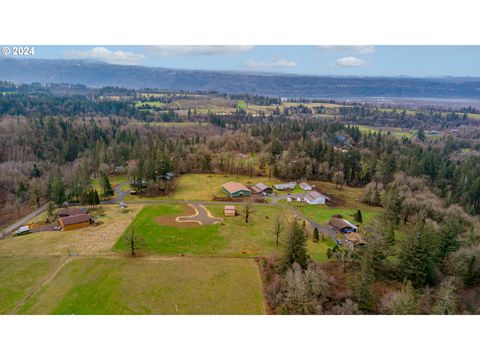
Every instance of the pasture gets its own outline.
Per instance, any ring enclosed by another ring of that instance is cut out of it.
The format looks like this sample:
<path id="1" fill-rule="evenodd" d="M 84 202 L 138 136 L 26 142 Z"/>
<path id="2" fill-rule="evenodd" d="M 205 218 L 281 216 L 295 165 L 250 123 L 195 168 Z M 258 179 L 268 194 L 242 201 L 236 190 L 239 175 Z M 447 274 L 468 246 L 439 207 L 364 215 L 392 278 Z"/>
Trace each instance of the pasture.
<path id="1" fill-rule="evenodd" d="M 250 259 L 232 259 L 188 258 L 140 258 L 136 259 L 106 258 L 86 258 L 75 259 L 66 264 L 53 280 L 32 297 L 20 308 L 19 313 L 26 314 L 185 314 L 265 314 L 265 309 L 261 279 L 255 261 Z"/>
<path id="2" fill-rule="evenodd" d="M 49 273 L 53 270 L 60 261 L 60 258 L 51 256 L 47 257 L 27 257 L 0 257 L 0 314 L 7 314 L 13 312 L 18 305 L 37 287 L 47 278 Z"/>

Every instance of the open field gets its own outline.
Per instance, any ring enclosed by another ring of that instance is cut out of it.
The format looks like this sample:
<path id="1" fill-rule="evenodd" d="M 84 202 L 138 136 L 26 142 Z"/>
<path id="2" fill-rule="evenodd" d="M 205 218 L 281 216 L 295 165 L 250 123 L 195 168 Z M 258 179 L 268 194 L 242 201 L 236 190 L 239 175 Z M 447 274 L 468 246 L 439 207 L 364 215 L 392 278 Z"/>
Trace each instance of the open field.
<path id="1" fill-rule="evenodd" d="M 26 314 L 265 314 L 261 280 L 255 260 L 245 259 L 179 258 L 149 259 L 111 259 L 75 259 L 68 263 L 48 285 L 29 299 L 19 312 Z"/>
<path id="2" fill-rule="evenodd" d="M 310 218 L 315 221 L 322 224 L 327 224 L 330 218 L 335 215 L 342 215 L 342 217 L 354 223 L 355 223 L 353 216 L 356 210 L 349 208 L 341 208 L 318 205 L 308 205 L 298 208 L 302 213 Z M 362 214 L 363 224 L 369 224 L 372 220 L 378 211 L 361 210 Z"/>
<path id="3" fill-rule="evenodd" d="M 164 220 L 169 219 L 174 222 L 175 217 L 182 215 L 187 210 L 185 205 L 162 204 L 153 206 L 145 206 L 134 220 L 138 235 L 145 239 L 145 251 L 156 254 L 169 255 L 233 256 L 256 256 L 260 255 L 267 256 L 279 254 L 283 250 L 282 242 L 278 247 L 275 243 L 275 237 L 273 233 L 273 228 L 276 217 L 280 215 L 285 223 L 293 218 L 293 212 L 287 208 L 264 206 L 255 206 L 247 225 L 242 216 L 230 217 L 224 217 L 223 223 L 210 225 L 194 226 L 177 223 L 166 224 Z M 215 217 L 223 217 L 223 206 L 217 205 L 212 205 L 207 207 Z M 115 245 L 114 250 L 127 251 L 123 235 Z M 241 212 L 243 207 L 237 206 L 237 212 Z"/>
<path id="4" fill-rule="evenodd" d="M 213 200 L 214 196 L 225 197 L 226 193 L 222 191 L 222 185 L 227 182 L 231 181 L 240 182 L 247 186 L 255 185 L 257 183 L 262 182 L 266 184 L 271 184 L 279 181 L 273 178 L 269 181 L 268 177 L 255 177 L 228 175 L 212 174 L 186 174 L 180 176 L 175 191 L 167 196 L 162 196 L 151 198 L 143 198 L 146 199 L 163 199 L 186 200 Z M 134 196 L 128 194 L 125 201 L 129 201 L 142 198 L 139 194 Z"/>
<path id="5" fill-rule="evenodd" d="M 92 254 L 102 254 L 111 253 L 111 248 L 141 208 L 141 205 L 130 205 L 127 209 L 123 210 L 117 205 L 102 205 L 96 216 L 94 214 L 95 221 L 102 223 L 97 226 L 91 226 L 70 231 L 48 231 L 29 234 L 21 236 L 16 236 L 0 241 L 0 256 L 23 255 L 37 256 L 48 255 L 58 255 L 79 254 L 83 255 Z"/>
<path id="6" fill-rule="evenodd" d="M 10 313 L 27 295 L 44 281 L 48 275 L 60 261 L 60 257 L 30 257 L 0 257 L 0 314 Z"/>

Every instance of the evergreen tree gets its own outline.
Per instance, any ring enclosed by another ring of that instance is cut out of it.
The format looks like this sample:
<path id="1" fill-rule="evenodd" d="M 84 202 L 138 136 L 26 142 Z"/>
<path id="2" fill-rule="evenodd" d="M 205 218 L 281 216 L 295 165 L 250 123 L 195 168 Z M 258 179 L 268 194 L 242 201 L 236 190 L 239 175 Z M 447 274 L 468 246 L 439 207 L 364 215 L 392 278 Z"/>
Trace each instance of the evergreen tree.
<path id="1" fill-rule="evenodd" d="M 313 241 L 315 242 L 319 242 L 319 232 L 317 227 L 315 227 L 313 231 Z"/>
<path id="2" fill-rule="evenodd" d="M 439 234 L 438 245 L 439 243 L 437 258 L 439 262 L 443 261 L 449 253 L 456 251 L 460 245 L 458 237 L 461 231 L 460 226 L 456 217 L 452 216 L 448 216 L 444 222 L 444 224 Z"/>
<path id="3" fill-rule="evenodd" d="M 354 215 L 354 220 L 358 223 L 363 223 L 362 213 L 361 210 L 357 210 L 357 211 Z"/>
<path id="4" fill-rule="evenodd" d="M 412 232 L 406 236 L 405 240 L 402 243 L 399 256 L 399 269 L 403 276 L 407 280 L 411 280 L 414 286 L 419 287 L 433 283 L 434 273 L 434 256 L 432 246 L 435 234 L 433 230 L 423 222 L 419 222 L 414 228 Z"/>
<path id="5" fill-rule="evenodd" d="M 372 312 L 375 304 L 375 300 L 373 290 L 373 284 L 375 279 L 374 274 L 374 270 L 372 266 L 372 262 L 371 255 L 367 252 L 362 256 L 361 263 L 361 267 L 355 279 L 352 290 L 353 295 L 358 304 L 359 309 L 363 311 Z"/>
<path id="6" fill-rule="evenodd" d="M 110 183 L 108 177 L 105 172 L 102 172 L 101 175 L 101 179 L 102 195 L 105 197 L 109 197 L 113 195 L 114 193 L 114 192 Z"/>
<path id="7" fill-rule="evenodd" d="M 53 180 L 52 185 L 52 199 L 54 203 L 60 206 L 61 205 L 66 201 L 65 189 L 61 173 L 58 171 Z"/>
<path id="8" fill-rule="evenodd" d="M 285 254 L 283 260 L 283 269 L 286 270 L 295 262 L 299 264 L 302 268 L 306 268 L 307 262 L 307 255 L 305 246 L 306 242 L 306 237 L 301 225 L 295 219 L 291 226 L 289 235 L 287 239 L 286 248 Z"/>
<path id="9" fill-rule="evenodd" d="M 20 203 L 25 203 L 28 197 L 27 189 L 25 183 L 22 181 L 20 181 L 19 184 L 16 194 L 17 198 Z"/>

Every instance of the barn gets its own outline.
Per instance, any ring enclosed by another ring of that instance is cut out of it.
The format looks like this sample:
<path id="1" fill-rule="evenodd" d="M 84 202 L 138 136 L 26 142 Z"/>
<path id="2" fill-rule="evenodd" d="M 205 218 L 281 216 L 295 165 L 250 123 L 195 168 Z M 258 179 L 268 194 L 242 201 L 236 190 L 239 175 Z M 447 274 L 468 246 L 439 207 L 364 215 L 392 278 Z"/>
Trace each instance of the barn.
<path id="1" fill-rule="evenodd" d="M 87 214 L 78 214 L 80 215 L 75 215 L 63 217 L 59 218 L 59 223 L 61 228 L 65 231 L 72 230 L 89 226 L 92 222 L 91 217 Z"/>
<path id="2" fill-rule="evenodd" d="M 316 191 L 311 191 L 307 193 L 305 197 L 305 202 L 312 205 L 323 204 L 327 203 L 326 202 L 326 201 L 330 201 L 330 198 Z"/>
<path id="3" fill-rule="evenodd" d="M 247 197 L 251 196 L 251 191 L 244 185 L 240 183 L 236 182 L 229 182 L 224 184 L 223 183 L 222 190 L 228 194 L 228 196 L 233 198 L 236 197 Z"/>
<path id="4" fill-rule="evenodd" d="M 309 191 L 313 190 L 313 186 L 305 182 L 301 182 L 299 185 L 301 189 L 305 191 Z"/>

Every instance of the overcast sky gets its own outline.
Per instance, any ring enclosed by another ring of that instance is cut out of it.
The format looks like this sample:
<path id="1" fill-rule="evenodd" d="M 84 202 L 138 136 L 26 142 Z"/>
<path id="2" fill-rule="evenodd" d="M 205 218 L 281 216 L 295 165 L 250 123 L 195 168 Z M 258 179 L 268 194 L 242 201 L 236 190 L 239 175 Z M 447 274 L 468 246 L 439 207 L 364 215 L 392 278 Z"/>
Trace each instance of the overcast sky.
<path id="1" fill-rule="evenodd" d="M 321 75 L 400 76 L 475 76 L 480 77 L 480 46 L 199 46 L 35 46 L 36 58 L 68 58 L 97 60 L 119 64 L 191 69 L 250 71 Z"/>

